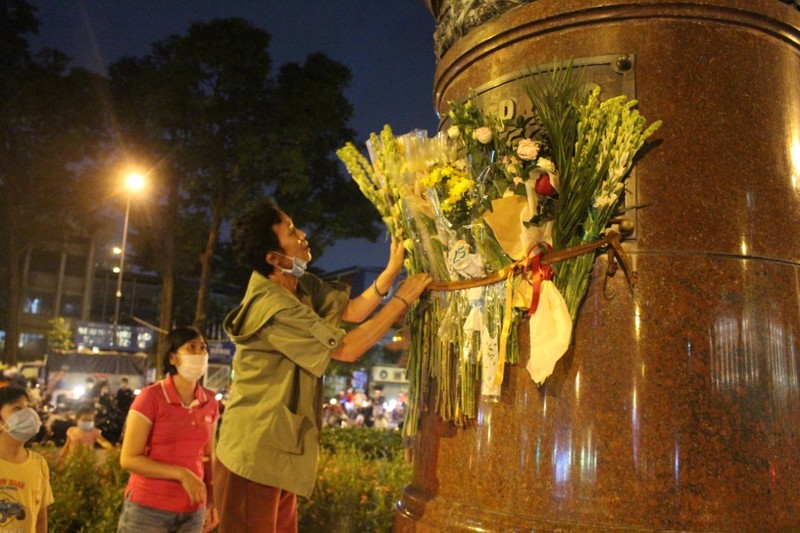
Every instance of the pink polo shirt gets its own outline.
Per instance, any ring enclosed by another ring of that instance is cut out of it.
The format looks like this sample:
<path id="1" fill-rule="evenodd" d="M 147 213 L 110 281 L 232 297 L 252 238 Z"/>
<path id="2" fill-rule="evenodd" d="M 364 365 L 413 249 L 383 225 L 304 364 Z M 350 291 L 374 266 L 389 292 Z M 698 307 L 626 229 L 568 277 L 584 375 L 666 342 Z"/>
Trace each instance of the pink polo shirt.
<path id="1" fill-rule="evenodd" d="M 195 390 L 195 398 L 189 406 L 184 406 L 175 387 L 172 376 L 168 375 L 165 379 L 144 388 L 131 405 L 132 416 L 142 416 L 152 424 L 145 449 L 145 456 L 159 462 L 186 467 L 192 471 L 200 478 L 204 479 L 204 465 L 203 461 L 205 445 L 212 437 L 212 427 L 219 417 L 218 403 L 214 397 L 214 392 L 198 385 Z M 171 512 L 187 513 L 198 510 L 201 506 L 191 504 L 187 494 L 179 482 L 174 480 L 148 478 L 132 472 L 125 493 L 127 498 L 134 503 Z"/>

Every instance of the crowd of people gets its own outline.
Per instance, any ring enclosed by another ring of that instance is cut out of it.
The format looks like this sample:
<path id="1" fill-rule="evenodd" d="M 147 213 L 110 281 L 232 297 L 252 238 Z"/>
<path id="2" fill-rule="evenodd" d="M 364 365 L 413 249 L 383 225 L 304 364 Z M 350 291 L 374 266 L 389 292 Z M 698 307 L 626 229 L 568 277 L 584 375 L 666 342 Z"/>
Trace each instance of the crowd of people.
<path id="1" fill-rule="evenodd" d="M 384 396 L 382 387 L 378 384 L 374 389 L 371 397 L 360 391 L 356 392 L 351 389 L 340 392 L 323 405 L 323 427 L 335 427 L 339 428 L 362 427 L 381 429 L 402 429 L 406 408 L 406 396 L 401 392 L 396 399 L 389 400 Z"/>
<path id="2" fill-rule="evenodd" d="M 43 389 L 35 378 L 27 382 L 27 390 L 32 406 L 38 413 L 43 423 L 39 433 L 35 436 L 34 441 L 43 444 L 62 446 L 68 442 L 68 435 L 72 428 L 81 425 L 81 417 L 83 425 L 89 424 L 91 419 L 92 428 L 102 432 L 104 438 L 112 444 L 121 444 L 123 429 L 128 412 L 135 396 L 134 391 L 130 386 L 128 378 L 122 377 L 116 385 L 116 390 L 111 393 L 109 382 L 105 380 L 96 381 L 91 377 L 87 377 L 83 388 L 84 392 L 78 396 L 59 394 L 63 389 L 57 380 L 50 389 Z M 25 383 L 20 382 L 15 385 L 25 387 Z"/>
<path id="3" fill-rule="evenodd" d="M 77 405 L 71 414 L 48 414 L 47 405 L 38 405 L 32 390 L 10 382 L 0 390 L 0 510 L 6 508 L 13 512 L 0 513 L 0 530 L 10 527 L 19 532 L 47 532 L 47 507 L 53 500 L 47 463 L 40 455 L 25 446 L 38 438 L 54 443 L 55 433 L 61 430 L 52 424 L 48 430 L 39 413 L 44 413 L 49 423 L 56 419 L 67 424 L 58 461 L 69 461 L 80 447 L 111 449 L 121 441 L 120 465 L 131 473 L 125 492 L 125 499 L 117 531 L 211 531 L 218 522 L 208 486 L 209 468 L 219 411 L 214 392 L 199 385 L 199 381 L 206 371 L 208 356 L 206 341 L 199 331 L 190 327 L 181 327 L 172 331 L 166 338 L 167 346 L 162 356 L 165 378 L 145 388 L 136 397 L 124 378 L 115 394 L 111 394 L 105 381 L 95 386 L 92 379 L 87 379 L 85 396 L 76 399 Z M 113 418 L 124 412 L 124 432 L 112 439 L 95 423 L 99 409 Z"/>
<path id="4" fill-rule="evenodd" d="M 393 241 L 387 266 L 368 289 L 352 298 L 348 286 L 327 283 L 305 270 L 311 254 L 306 235 L 270 198 L 255 202 L 231 223 L 232 247 L 240 263 L 253 271 L 241 304 L 229 313 L 224 322 L 225 332 L 237 346 L 232 365 L 234 377 L 219 433 L 220 406 L 213 392 L 199 384 L 208 364 L 207 344 L 201 332 L 191 327 L 177 328 L 168 334 L 161 357 L 165 378 L 144 388 L 138 396 L 122 399 L 109 393 L 107 383 L 91 387 L 91 405 L 77 410 L 71 428 L 65 432 L 64 458 L 79 446 L 113 446 L 120 438 L 98 426 L 101 410 L 127 412 L 121 437 L 120 463 L 130 474 L 117 531 L 209 532 L 217 526 L 220 533 L 249 532 L 297 532 L 297 496 L 310 497 L 315 484 L 319 449 L 319 433 L 323 425 L 322 377 L 331 360 L 354 362 L 379 341 L 422 293 L 432 279 L 426 274 L 411 275 L 392 291 L 403 264 L 404 252 L 401 242 Z M 26 389 L 10 385 L 0 390 L 0 485 L 0 490 L 17 486 L 14 503 L 21 512 L 7 514 L 10 525 L 22 531 L 46 531 L 47 507 L 53 499 L 45 460 L 23 445 L 38 434 L 43 424 Z M 369 399 L 345 392 L 326 405 L 327 424 L 342 415 L 356 425 L 388 428 L 393 421 L 379 389 Z M 343 330 L 342 321 L 355 325 Z"/>

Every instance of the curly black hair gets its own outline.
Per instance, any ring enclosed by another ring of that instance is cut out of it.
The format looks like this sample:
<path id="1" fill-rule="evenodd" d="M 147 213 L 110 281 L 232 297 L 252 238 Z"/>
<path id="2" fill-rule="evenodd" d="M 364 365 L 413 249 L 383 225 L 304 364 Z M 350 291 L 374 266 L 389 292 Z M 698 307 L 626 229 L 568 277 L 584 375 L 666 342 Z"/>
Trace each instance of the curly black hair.
<path id="1" fill-rule="evenodd" d="M 265 198 L 255 202 L 233 220 L 231 226 L 231 234 L 232 248 L 239 263 L 246 268 L 256 271 L 265 276 L 273 274 L 274 267 L 266 262 L 266 254 L 271 251 L 283 251 L 278 239 L 272 228 L 275 224 L 281 223 L 283 213 L 272 198 Z"/>
<path id="2" fill-rule="evenodd" d="M 173 375 L 177 373 L 177 368 L 170 361 L 170 355 L 176 352 L 181 346 L 190 341 L 199 337 L 205 339 L 204 335 L 197 329 L 190 326 L 181 326 L 172 330 L 166 337 L 162 354 L 163 373 Z"/>

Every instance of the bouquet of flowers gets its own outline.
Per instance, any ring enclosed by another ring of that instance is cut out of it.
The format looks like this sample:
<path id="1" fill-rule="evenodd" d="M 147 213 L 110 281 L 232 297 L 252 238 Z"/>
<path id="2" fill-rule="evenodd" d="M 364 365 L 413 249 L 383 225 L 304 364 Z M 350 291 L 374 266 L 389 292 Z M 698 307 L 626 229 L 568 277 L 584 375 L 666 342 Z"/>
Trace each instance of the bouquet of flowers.
<path id="1" fill-rule="evenodd" d="M 379 135 L 372 134 L 368 143 L 369 161 L 350 143 L 337 152 L 365 196 L 376 206 L 390 234 L 403 240 L 407 252 L 406 267 L 409 273 L 428 272 L 434 279 L 428 298 L 412 309 L 410 319 L 413 336 L 408 368 L 410 386 L 406 433 L 415 432 L 424 390 L 431 392 L 431 405 L 441 417 L 463 426 L 476 416 L 478 389 L 486 401 L 500 398 L 504 364 L 520 362 L 516 333 L 521 317 L 517 309 L 528 310 L 531 341 L 528 369 L 537 384 L 544 381 L 571 341 L 572 325 L 587 288 L 596 249 L 588 245 L 601 239 L 618 205 L 636 153 L 661 122 L 644 129 L 644 120 L 635 109 L 636 102 L 619 97 L 600 102 L 598 88 L 586 94 L 575 71 L 570 67 L 537 76 L 528 89 L 533 115 L 506 122 L 481 110 L 474 93 L 463 103 L 450 102 L 449 127 L 432 138 L 420 129 L 397 137 L 387 125 Z M 546 251 L 562 253 L 577 250 L 569 259 L 548 266 Z"/>

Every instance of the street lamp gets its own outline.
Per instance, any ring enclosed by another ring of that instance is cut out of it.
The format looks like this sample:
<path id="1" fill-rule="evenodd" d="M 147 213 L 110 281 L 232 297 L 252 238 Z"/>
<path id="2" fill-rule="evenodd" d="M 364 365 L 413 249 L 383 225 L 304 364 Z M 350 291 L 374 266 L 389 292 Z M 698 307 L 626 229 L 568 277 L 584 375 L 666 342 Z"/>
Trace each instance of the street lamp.
<path id="1" fill-rule="evenodd" d="M 120 257 L 116 293 L 116 297 L 112 333 L 112 341 L 115 348 L 117 344 L 117 329 L 119 321 L 120 308 L 122 296 L 122 285 L 126 250 L 126 246 L 130 212 L 131 200 L 133 192 L 140 190 L 144 187 L 145 181 L 143 175 L 133 172 L 126 177 L 125 186 L 127 190 L 127 198 L 123 229 L 122 242 L 118 252 Z"/>

